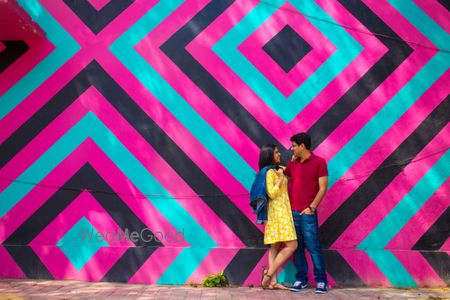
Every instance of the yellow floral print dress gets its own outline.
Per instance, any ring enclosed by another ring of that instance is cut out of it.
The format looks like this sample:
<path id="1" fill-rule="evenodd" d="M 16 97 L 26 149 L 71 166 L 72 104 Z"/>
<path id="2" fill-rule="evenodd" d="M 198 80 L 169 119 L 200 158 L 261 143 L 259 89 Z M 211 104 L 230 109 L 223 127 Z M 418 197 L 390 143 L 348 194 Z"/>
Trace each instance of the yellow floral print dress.
<path id="1" fill-rule="evenodd" d="M 287 189 L 287 178 L 284 178 L 280 189 L 277 185 L 279 176 L 274 169 L 267 170 L 266 183 L 267 193 L 269 197 L 268 208 L 268 220 L 265 227 L 264 238 L 264 244 L 272 244 L 278 242 L 283 242 L 297 239 Z"/>

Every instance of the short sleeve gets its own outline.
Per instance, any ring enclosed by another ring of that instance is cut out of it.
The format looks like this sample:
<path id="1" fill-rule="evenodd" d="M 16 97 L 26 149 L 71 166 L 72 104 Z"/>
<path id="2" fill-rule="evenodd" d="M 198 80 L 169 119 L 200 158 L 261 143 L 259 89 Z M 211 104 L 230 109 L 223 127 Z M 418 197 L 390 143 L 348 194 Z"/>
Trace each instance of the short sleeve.
<path id="1" fill-rule="evenodd" d="M 275 198 L 279 195 L 280 191 L 280 189 L 277 184 L 279 178 L 274 169 L 271 169 L 267 171 L 266 176 L 266 187 L 267 193 L 270 199 L 274 199 Z"/>
<path id="2" fill-rule="evenodd" d="M 318 177 L 321 177 L 328 176 L 328 171 L 326 161 L 323 159 L 322 158 L 318 166 Z"/>

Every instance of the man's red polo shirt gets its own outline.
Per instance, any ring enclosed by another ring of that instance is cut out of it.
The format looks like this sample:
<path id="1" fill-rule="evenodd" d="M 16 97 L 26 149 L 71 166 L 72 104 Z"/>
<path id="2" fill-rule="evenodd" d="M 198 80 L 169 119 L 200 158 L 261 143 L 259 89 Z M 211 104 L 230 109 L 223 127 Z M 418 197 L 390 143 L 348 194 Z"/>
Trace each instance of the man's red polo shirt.
<path id="1" fill-rule="evenodd" d="M 322 158 L 312 154 L 304 161 L 300 163 L 300 159 L 289 162 L 284 173 L 291 178 L 290 179 L 288 189 L 290 200 L 292 210 L 302 211 L 310 205 L 319 191 L 319 184 L 318 179 L 319 177 L 328 176 L 328 173 L 326 161 Z"/>

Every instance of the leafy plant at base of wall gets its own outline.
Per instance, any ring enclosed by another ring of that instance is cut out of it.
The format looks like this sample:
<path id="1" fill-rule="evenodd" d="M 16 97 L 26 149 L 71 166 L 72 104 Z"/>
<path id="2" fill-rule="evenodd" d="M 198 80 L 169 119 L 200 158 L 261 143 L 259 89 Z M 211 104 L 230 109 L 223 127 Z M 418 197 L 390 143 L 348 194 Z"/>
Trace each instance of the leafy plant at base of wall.
<path id="1" fill-rule="evenodd" d="M 222 271 L 217 274 L 211 274 L 206 277 L 202 282 L 203 286 L 208 287 L 222 287 L 227 285 L 228 284 L 228 280 L 226 276 L 224 275 L 224 271 Z"/>

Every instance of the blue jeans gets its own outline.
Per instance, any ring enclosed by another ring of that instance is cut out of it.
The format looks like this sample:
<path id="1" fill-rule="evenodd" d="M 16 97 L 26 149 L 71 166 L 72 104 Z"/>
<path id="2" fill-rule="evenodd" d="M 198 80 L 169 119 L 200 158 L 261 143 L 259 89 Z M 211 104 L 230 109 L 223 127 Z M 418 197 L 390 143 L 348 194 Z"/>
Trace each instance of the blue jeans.
<path id="1" fill-rule="evenodd" d="M 302 214 L 302 215 L 297 211 L 292 211 L 292 213 L 298 241 L 298 246 L 294 254 L 294 263 L 297 272 L 295 276 L 297 280 L 307 283 L 308 281 L 308 266 L 305 255 L 305 246 L 309 253 L 310 253 L 314 268 L 314 273 L 315 281 L 327 283 L 327 275 L 326 275 L 322 249 L 318 237 L 318 225 L 317 214 L 312 215 Z"/>

